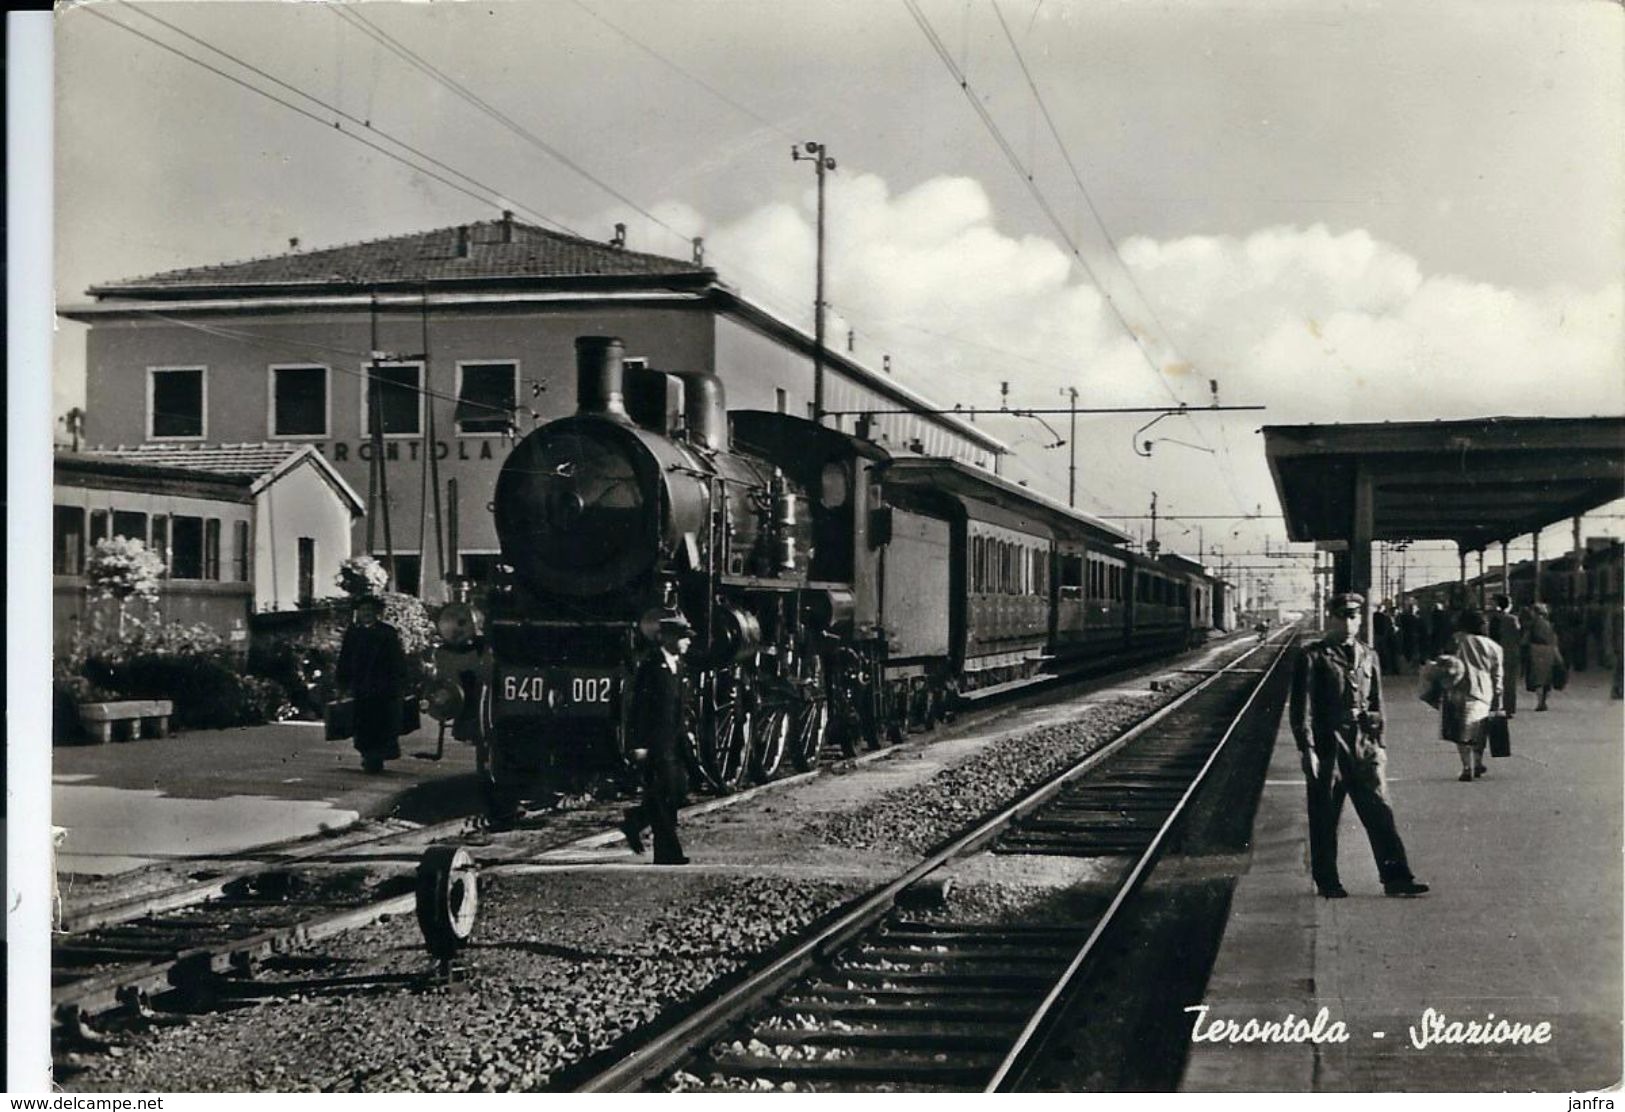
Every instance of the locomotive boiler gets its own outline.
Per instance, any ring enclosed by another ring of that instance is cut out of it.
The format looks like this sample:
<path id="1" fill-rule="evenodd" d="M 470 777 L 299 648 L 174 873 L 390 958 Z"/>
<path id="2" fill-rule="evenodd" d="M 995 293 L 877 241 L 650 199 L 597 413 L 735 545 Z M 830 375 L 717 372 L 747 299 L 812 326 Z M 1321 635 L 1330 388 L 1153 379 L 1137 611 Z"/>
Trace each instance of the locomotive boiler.
<path id="1" fill-rule="evenodd" d="M 1128 552 L 1125 533 L 992 474 L 951 459 L 894 454 L 871 440 L 783 413 L 726 410 L 723 386 L 713 375 L 624 367 L 620 340 L 582 336 L 576 343 L 578 412 L 534 431 L 516 446 L 498 476 L 493 507 L 502 556 L 489 590 L 476 730 L 482 766 L 498 812 L 535 783 L 568 791 L 629 772 L 630 678 L 654 644 L 660 617 L 679 611 L 697 631 L 688 659 L 687 762 L 705 786 L 720 793 L 772 777 L 785 763 L 810 769 L 828 737 L 845 755 L 932 725 L 962 704 L 1071 672 L 1108 667 L 1178 651 L 1207 634 L 1211 580 L 1192 562 Z"/>
<path id="2" fill-rule="evenodd" d="M 850 530 L 834 519 L 823 489 L 809 497 L 805 460 L 790 464 L 731 448 L 723 385 L 713 376 L 623 367 L 621 341 L 603 336 L 577 339 L 578 411 L 531 433 L 514 449 L 498 477 L 493 508 L 504 568 L 492 586 L 488 631 L 491 659 L 484 717 L 492 779 L 514 785 L 541 775 L 560 786 L 623 768 L 636 739 L 627 738 L 629 682 L 664 613 L 681 612 L 697 630 L 690 665 L 690 764 L 713 789 L 732 790 L 748 776 L 770 778 L 787 758 L 802 769 L 816 761 L 828 724 L 823 661 L 829 638 L 851 620 L 850 582 L 825 578 Z M 827 443 L 816 480 L 830 489 L 849 485 L 849 453 Z"/>

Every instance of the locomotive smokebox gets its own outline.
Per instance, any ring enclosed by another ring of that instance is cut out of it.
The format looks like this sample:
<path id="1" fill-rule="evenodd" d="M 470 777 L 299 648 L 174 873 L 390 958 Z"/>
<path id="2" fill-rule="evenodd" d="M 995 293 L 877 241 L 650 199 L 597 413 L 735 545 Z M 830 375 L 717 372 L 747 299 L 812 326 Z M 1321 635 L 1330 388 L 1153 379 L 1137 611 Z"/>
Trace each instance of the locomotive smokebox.
<path id="1" fill-rule="evenodd" d="M 624 347 L 620 338 L 599 336 L 581 336 L 576 339 L 578 414 L 599 414 L 629 421 L 625 406 L 623 390 L 623 365 Z"/>

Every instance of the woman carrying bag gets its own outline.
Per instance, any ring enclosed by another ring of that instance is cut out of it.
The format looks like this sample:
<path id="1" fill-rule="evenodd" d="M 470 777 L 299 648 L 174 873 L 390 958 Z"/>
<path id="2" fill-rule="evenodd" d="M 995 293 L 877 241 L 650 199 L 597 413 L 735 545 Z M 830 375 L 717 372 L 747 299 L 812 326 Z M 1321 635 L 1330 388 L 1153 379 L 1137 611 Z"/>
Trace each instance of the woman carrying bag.
<path id="1" fill-rule="evenodd" d="M 1441 736 L 1456 745 L 1462 768 L 1458 779 L 1467 783 L 1487 772 L 1483 758 L 1493 719 L 1503 715 L 1503 664 L 1501 647 L 1484 635 L 1485 623 L 1483 615 L 1475 610 L 1465 610 L 1458 616 L 1456 633 L 1451 644 L 1451 655 L 1461 662 L 1462 677 L 1446 692 L 1441 709 Z"/>
<path id="2" fill-rule="evenodd" d="M 1549 607 L 1544 603 L 1537 602 L 1533 605 L 1530 619 L 1525 628 L 1523 646 L 1526 659 L 1526 690 L 1538 693 L 1537 711 L 1546 711 L 1549 693 L 1554 686 L 1561 688 L 1558 676 L 1561 671 L 1566 671 L 1566 664 L 1558 645 L 1558 635 L 1549 617 Z"/>

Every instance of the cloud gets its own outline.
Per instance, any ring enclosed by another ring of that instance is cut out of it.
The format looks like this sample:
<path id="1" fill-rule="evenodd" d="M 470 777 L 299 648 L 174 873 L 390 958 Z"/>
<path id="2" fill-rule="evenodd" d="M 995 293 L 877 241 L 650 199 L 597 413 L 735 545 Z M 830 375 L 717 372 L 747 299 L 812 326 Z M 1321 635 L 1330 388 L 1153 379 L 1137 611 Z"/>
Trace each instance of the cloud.
<path id="1" fill-rule="evenodd" d="M 1193 236 L 1161 242 L 1133 236 L 1122 243 L 1122 261 L 1090 259 L 1121 316 L 1143 339 L 1143 356 L 1098 290 L 1065 250 L 1042 236 L 1011 236 L 998 228 L 986 191 L 972 178 L 938 178 L 895 194 L 874 174 L 839 174 L 829 179 L 828 300 L 859 331 L 858 356 L 870 361 L 889 351 L 900 376 L 941 397 L 946 386 L 960 400 L 997 405 L 997 383 L 1013 379 L 1011 397 L 1024 405 L 1050 405 L 1063 387 L 1079 386 L 1093 405 L 1167 401 L 1170 388 L 1195 405 L 1207 401 L 1207 379 L 1218 379 L 1227 400 L 1260 399 L 1271 406 L 1270 421 L 1317 422 L 1505 414 L 1544 415 L 1619 412 L 1624 405 L 1621 288 L 1516 290 L 1423 271 L 1415 258 L 1361 229 L 1277 226 L 1238 236 Z M 708 259 L 746 293 L 786 306 L 799 324 L 809 320 L 815 243 L 812 190 L 798 204 L 766 204 L 736 222 L 707 230 Z M 1165 389 L 1147 363 L 1164 368 Z"/>
<path id="2" fill-rule="evenodd" d="M 1080 421 L 1077 451 L 1084 506 L 1126 512 L 1160 489 L 1165 503 L 1222 512 L 1276 503 L 1256 432 L 1258 425 L 1505 416 L 1570 416 L 1625 413 L 1625 292 L 1618 283 L 1592 290 L 1502 288 L 1454 275 L 1426 273 L 1415 257 L 1361 229 L 1281 225 L 1239 234 L 1123 239 L 1120 258 L 1089 256 L 1103 293 L 1066 250 L 1050 238 L 1007 234 L 981 184 L 967 177 L 938 177 L 897 194 L 878 176 L 842 170 L 827 180 L 829 334 L 838 346 L 855 327 L 857 357 L 875 368 L 890 353 L 897 378 L 942 403 L 997 407 L 1006 381 L 1012 407 L 1059 407 L 1072 386 L 1085 407 L 1207 403 L 1215 380 L 1224 403 L 1268 405 L 1268 411 L 1165 421 L 1147 436 L 1173 438 L 1148 461 L 1128 448 L 1148 416 Z M 686 205 L 660 209 L 689 234 L 705 234 L 708 262 L 742 292 L 810 331 L 816 249 L 816 192 L 809 186 L 798 198 L 767 203 L 731 222 L 709 227 Z M 1054 439 L 1031 421 L 992 417 L 985 427 L 1018 449 L 1005 472 L 1064 498 L 1069 453 L 1043 447 Z"/>

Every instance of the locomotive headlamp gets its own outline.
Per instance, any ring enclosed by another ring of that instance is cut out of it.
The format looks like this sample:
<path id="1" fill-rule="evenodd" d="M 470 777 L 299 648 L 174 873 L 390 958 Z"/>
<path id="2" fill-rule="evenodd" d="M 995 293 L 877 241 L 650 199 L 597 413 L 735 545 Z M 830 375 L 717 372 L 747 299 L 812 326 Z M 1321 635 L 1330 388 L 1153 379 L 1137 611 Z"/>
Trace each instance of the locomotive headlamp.
<path id="1" fill-rule="evenodd" d="M 462 712 L 465 700 L 461 685 L 455 677 L 444 676 L 436 679 L 425 694 L 426 709 L 431 717 L 441 722 L 447 722 L 456 719 Z"/>
<path id="2" fill-rule="evenodd" d="M 637 625 L 639 634 L 647 641 L 653 643 L 658 642 L 660 621 L 670 612 L 662 608 L 658 607 L 649 610 L 640 616 Z"/>
<path id="3" fill-rule="evenodd" d="M 443 606 L 436 618 L 436 627 L 443 643 L 450 647 L 462 648 L 470 645 L 480 635 L 481 615 L 469 602 L 452 602 Z"/>

